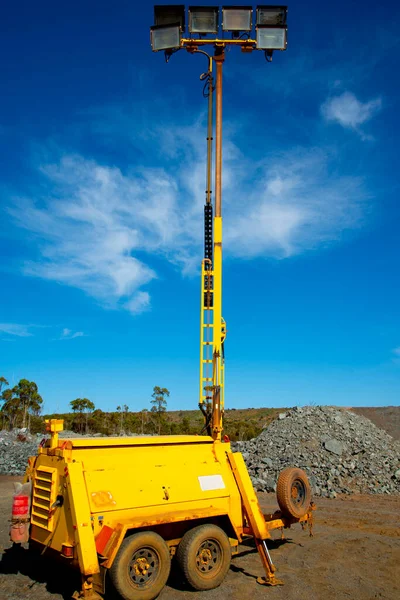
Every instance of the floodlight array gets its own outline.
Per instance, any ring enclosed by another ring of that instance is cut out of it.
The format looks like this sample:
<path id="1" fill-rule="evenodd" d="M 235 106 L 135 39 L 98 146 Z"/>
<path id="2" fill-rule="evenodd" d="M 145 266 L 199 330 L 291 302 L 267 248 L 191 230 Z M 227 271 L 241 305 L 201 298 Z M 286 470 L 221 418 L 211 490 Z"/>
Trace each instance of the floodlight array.
<path id="1" fill-rule="evenodd" d="M 257 5 L 255 12 L 255 38 L 250 37 L 253 26 L 253 8 L 249 6 L 225 6 L 221 8 L 213 6 L 188 6 L 188 19 L 186 19 L 185 5 L 155 5 L 154 10 L 154 17 L 155 25 L 151 28 L 151 43 L 153 51 L 173 51 L 188 44 L 194 44 L 196 40 L 201 40 L 201 44 L 217 42 L 225 44 L 234 43 L 226 37 L 226 33 L 231 33 L 231 37 L 238 43 L 244 37 L 243 43 L 247 48 L 267 51 L 280 50 L 285 50 L 287 45 L 287 7 L 278 5 Z M 189 38 L 183 38 L 186 28 L 187 21 Z M 217 36 L 214 40 L 208 36 Z"/>

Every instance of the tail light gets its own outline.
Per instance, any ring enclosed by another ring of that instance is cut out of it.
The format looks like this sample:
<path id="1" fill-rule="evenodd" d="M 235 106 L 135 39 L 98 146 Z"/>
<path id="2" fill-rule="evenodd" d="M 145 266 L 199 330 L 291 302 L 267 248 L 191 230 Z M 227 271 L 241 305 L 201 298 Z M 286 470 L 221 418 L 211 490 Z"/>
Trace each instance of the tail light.
<path id="1" fill-rule="evenodd" d="M 63 545 L 62 543 L 61 555 L 66 558 L 71 559 L 74 557 L 74 547 L 73 545 L 68 543 L 64 543 Z"/>

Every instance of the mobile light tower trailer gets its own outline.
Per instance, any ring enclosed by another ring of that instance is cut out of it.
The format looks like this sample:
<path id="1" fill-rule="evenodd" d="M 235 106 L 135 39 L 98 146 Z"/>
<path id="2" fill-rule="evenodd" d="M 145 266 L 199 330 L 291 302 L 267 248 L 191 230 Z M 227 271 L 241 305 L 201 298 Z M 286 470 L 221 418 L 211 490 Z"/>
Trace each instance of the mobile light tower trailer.
<path id="1" fill-rule="evenodd" d="M 293 468 L 283 470 L 277 482 L 277 498 L 280 509 L 273 514 L 263 516 L 242 455 L 232 451 L 228 438 L 223 438 L 224 386 L 224 344 L 226 329 L 222 314 L 222 71 L 226 47 L 239 46 L 244 53 L 262 49 L 270 62 L 273 51 L 286 49 L 286 6 L 257 6 L 256 39 L 251 38 L 252 7 L 194 7 L 189 8 L 189 37 L 183 37 L 186 11 L 184 5 L 155 6 L 155 26 L 151 28 L 152 51 L 164 51 L 168 60 L 179 49 L 207 55 L 208 71 L 202 75 L 208 100 L 207 159 L 207 184 L 205 210 L 205 253 L 201 271 L 200 408 L 204 416 L 204 428 L 200 435 L 58 439 L 64 423 L 58 419 L 46 422 L 51 437 L 29 461 L 22 489 L 14 497 L 11 538 L 15 543 L 28 542 L 32 551 L 38 550 L 46 558 L 56 557 L 80 571 L 83 584 L 73 597 L 94 600 L 104 597 L 106 573 L 123 600 L 151 600 L 157 597 L 167 582 L 173 557 L 175 557 L 186 579 L 195 590 L 209 590 L 220 585 L 229 569 L 231 558 L 244 538 L 252 535 L 266 574 L 258 582 L 267 585 L 280 585 L 267 546 L 271 530 L 311 521 L 312 509 L 310 486 L 304 471 Z M 211 198 L 213 131 L 213 97 L 215 93 L 215 197 L 214 208 Z M 202 48 L 207 44 L 213 46 L 214 52 L 210 57 Z M 218 37 L 220 14 L 222 13 L 222 36 Z M 213 76 L 213 64 L 216 68 L 215 86 Z"/>

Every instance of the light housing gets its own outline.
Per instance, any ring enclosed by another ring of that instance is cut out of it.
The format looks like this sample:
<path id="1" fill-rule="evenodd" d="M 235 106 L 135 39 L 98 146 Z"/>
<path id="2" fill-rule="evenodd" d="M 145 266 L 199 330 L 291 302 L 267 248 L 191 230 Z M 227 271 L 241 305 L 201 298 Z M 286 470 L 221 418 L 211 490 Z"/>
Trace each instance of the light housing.
<path id="1" fill-rule="evenodd" d="M 197 33 L 204 34 L 209 33 L 218 34 L 218 21 L 219 9 L 218 7 L 204 6 L 189 6 L 188 12 L 189 16 L 189 21 L 188 28 L 190 33 Z"/>
<path id="2" fill-rule="evenodd" d="M 155 52 L 175 49 L 180 48 L 181 29 L 179 23 L 165 26 L 163 25 L 154 26 L 150 28 L 150 37 L 152 49 Z"/>
<path id="3" fill-rule="evenodd" d="M 222 9 L 222 27 L 223 31 L 230 31 L 234 32 L 245 31 L 251 31 L 252 25 L 252 14 L 253 10 L 251 6 L 224 6 Z"/>
<path id="4" fill-rule="evenodd" d="M 258 5 L 256 9 L 256 25 L 282 26 L 286 25 L 287 15 L 287 6 Z"/>
<path id="5" fill-rule="evenodd" d="M 182 32 L 186 31 L 185 30 L 185 5 L 154 5 L 154 22 L 155 26 L 161 26 L 174 25 L 178 23 Z"/>
<path id="6" fill-rule="evenodd" d="M 256 29 L 256 48 L 259 50 L 286 50 L 287 44 L 287 27 L 276 27 L 265 25 L 259 25 Z"/>
<path id="7" fill-rule="evenodd" d="M 61 555 L 66 558 L 70 559 L 74 558 L 74 547 L 72 544 L 68 543 L 63 543 L 62 546 L 61 551 Z"/>

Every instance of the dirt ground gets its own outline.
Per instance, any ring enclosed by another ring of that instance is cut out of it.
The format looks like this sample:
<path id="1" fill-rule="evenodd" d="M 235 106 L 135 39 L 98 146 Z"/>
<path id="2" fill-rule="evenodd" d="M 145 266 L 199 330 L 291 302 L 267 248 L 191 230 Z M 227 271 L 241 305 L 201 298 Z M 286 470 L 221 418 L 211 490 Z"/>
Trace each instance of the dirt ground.
<path id="1" fill-rule="evenodd" d="M 229 573 L 220 588 L 207 592 L 193 592 L 188 589 L 176 569 L 172 572 L 169 583 L 160 596 L 160 600 L 220 600 L 251 600 L 255 598 L 275 600 L 325 600 L 329 599 L 364 600 L 376 599 L 395 600 L 400 599 L 400 497 L 388 496 L 348 496 L 330 500 L 318 499 L 313 539 L 299 525 L 287 531 L 285 541 L 280 541 L 280 532 L 275 532 L 276 540 L 269 543 L 272 558 L 278 570 L 277 574 L 286 584 L 282 587 L 269 588 L 258 585 L 255 578 L 263 574 L 259 558 L 252 544 L 240 546 L 239 554 L 233 558 Z M 64 572 L 47 561 L 43 568 L 39 570 L 26 560 L 26 551 L 22 549 L 18 557 L 9 548 L 8 531 L 13 483 L 20 478 L 1 476 L 0 484 L 0 600 L 69 600 L 78 582 L 70 572 Z M 276 510 L 275 500 L 273 494 L 260 494 L 260 500 L 265 512 Z"/>

